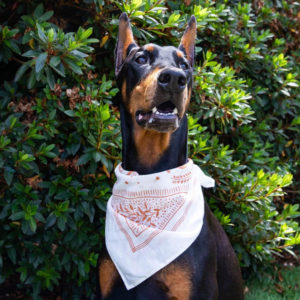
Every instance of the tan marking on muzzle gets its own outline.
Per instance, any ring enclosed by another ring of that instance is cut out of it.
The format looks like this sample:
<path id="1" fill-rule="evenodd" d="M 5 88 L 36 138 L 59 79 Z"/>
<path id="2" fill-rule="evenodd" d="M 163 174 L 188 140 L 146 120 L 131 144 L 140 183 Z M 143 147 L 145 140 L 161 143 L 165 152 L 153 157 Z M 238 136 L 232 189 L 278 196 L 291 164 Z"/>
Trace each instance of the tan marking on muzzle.
<path id="1" fill-rule="evenodd" d="M 160 69 L 157 67 L 145 78 L 134 88 L 131 94 L 128 106 L 128 109 L 133 119 L 135 118 L 135 114 L 137 110 L 144 110 L 146 111 L 150 109 L 153 102 L 156 91 L 158 74 L 160 73 Z"/>
<path id="2" fill-rule="evenodd" d="M 136 123 L 135 116 L 137 110 L 148 111 L 152 109 L 153 104 L 156 91 L 157 87 L 157 79 L 160 73 L 163 69 L 157 67 L 140 82 L 133 90 L 130 96 L 128 107 L 130 113 L 134 124 L 134 133 L 133 131 L 135 145 L 137 150 L 138 158 L 139 162 L 143 165 L 148 167 L 154 165 L 160 158 L 169 145 L 171 133 L 163 133 L 152 130 L 146 129 L 140 126 Z"/>

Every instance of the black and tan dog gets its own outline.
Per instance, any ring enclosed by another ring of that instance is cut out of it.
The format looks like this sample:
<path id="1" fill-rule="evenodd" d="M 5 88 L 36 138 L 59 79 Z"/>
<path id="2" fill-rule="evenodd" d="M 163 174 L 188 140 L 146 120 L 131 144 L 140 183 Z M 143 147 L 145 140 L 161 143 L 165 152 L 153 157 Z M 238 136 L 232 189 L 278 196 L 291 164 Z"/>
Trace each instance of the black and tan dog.
<path id="1" fill-rule="evenodd" d="M 140 174 L 146 174 L 158 172 L 178 167 L 187 162 L 187 124 L 186 111 L 191 97 L 192 75 L 194 56 L 194 46 L 196 34 L 196 22 L 195 17 L 191 18 L 178 48 L 172 46 L 162 47 L 152 44 L 140 47 L 135 43 L 127 15 L 123 13 L 120 18 L 118 42 L 116 49 L 116 73 L 117 81 L 122 97 L 120 105 L 121 121 L 123 144 L 123 160 L 122 165 L 124 169 L 136 171 Z M 99 280 L 102 299 L 127 300 L 165 300 L 170 299 L 185 300 L 202 299 L 239 300 L 243 298 L 242 278 L 237 258 L 223 229 L 206 204 L 203 227 L 198 237 L 188 249 L 173 262 L 136 287 L 127 291 L 113 263 L 107 254 L 100 259 Z"/>

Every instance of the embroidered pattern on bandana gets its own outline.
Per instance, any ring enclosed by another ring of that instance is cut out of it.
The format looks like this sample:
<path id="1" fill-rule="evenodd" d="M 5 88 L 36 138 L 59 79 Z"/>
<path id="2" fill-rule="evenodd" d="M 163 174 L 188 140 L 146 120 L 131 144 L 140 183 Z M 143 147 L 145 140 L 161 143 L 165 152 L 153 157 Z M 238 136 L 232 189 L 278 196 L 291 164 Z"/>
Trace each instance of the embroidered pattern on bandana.
<path id="1" fill-rule="evenodd" d="M 151 191 L 147 191 L 147 196 L 142 196 L 131 198 L 124 196 L 114 194 L 112 198 L 112 206 L 115 211 L 115 217 L 118 225 L 128 241 L 132 251 L 133 252 L 137 251 L 148 245 L 154 237 L 158 235 L 161 231 L 165 229 L 170 222 L 176 215 L 184 203 L 184 198 L 180 193 L 187 193 L 179 189 L 174 189 L 166 190 L 163 191 L 165 195 L 161 195 L 160 191 L 153 190 Z M 182 222 L 190 205 L 189 205 L 176 223 L 168 230 L 175 231 Z M 140 237 L 143 233 L 143 241 L 135 245 L 134 237 Z M 124 217 L 127 227 L 123 226 L 120 218 Z M 149 227 L 156 230 L 147 234 L 147 228 L 149 232 Z M 133 237 L 130 233 L 131 232 L 135 236 Z"/>
<path id="2" fill-rule="evenodd" d="M 191 178 L 191 170 L 179 175 L 171 175 L 172 184 L 176 186 L 166 189 L 144 189 L 134 192 L 122 189 L 114 189 L 112 194 L 111 203 L 116 221 L 120 229 L 123 233 L 128 241 L 128 242 L 133 253 L 145 247 L 163 230 L 175 231 L 183 221 L 190 206 L 190 202 L 183 211 L 179 211 L 185 203 L 185 196 L 190 188 Z M 126 171 L 119 165 L 118 167 L 120 172 L 131 177 L 138 176 L 137 172 Z M 171 220 L 176 217 L 177 221 L 172 226 L 168 226 Z M 180 169 L 186 169 L 187 164 L 178 168 Z M 154 231 L 147 233 L 151 227 Z M 157 182 L 162 178 L 156 177 Z M 122 222 L 122 217 L 127 223 Z M 171 173 L 170 169 L 166 173 Z M 129 184 L 126 180 L 124 184 Z M 138 181 L 134 184 L 139 185 Z M 137 240 L 139 236 L 143 236 Z"/>

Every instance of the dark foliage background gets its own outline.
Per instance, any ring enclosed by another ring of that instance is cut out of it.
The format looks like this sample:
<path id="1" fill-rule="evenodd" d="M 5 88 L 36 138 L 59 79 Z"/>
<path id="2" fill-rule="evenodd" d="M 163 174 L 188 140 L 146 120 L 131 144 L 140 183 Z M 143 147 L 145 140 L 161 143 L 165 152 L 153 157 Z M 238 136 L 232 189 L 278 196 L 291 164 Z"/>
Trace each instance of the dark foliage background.
<path id="1" fill-rule="evenodd" d="M 217 184 L 215 190 L 206 194 L 208 202 L 230 237 L 246 276 L 250 272 L 260 274 L 262 267 L 274 262 L 276 256 L 297 251 L 294 245 L 300 243 L 299 224 L 299 155 L 300 133 L 299 52 L 300 20 L 299 3 L 292 1 L 156 1 L 152 0 L 116 1 L 93 0 L 75 1 L 0 1 L 0 77 L 0 295 L 0 299 L 15 299 L 30 296 L 34 299 L 54 299 L 58 296 L 67 299 L 93 299 L 95 295 L 97 258 L 103 243 L 105 209 L 114 181 L 113 167 L 120 161 L 121 142 L 118 109 L 111 104 L 118 91 L 114 82 L 113 52 L 116 41 L 118 18 L 122 11 L 126 11 L 130 17 L 137 41 L 141 44 L 148 42 L 177 45 L 190 15 L 194 13 L 198 22 L 194 92 L 189 113 L 189 143 L 190 157 L 215 179 Z"/>

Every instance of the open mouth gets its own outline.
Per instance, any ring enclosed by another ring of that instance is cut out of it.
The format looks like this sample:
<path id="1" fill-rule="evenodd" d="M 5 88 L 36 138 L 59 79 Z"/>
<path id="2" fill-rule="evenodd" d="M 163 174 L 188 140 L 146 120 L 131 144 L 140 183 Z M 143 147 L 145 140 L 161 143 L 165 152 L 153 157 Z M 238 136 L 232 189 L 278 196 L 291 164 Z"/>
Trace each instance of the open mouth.
<path id="1" fill-rule="evenodd" d="M 178 121 L 179 121 L 178 110 L 174 104 L 170 101 L 167 101 L 155 107 L 150 111 L 144 111 L 138 110 L 136 113 L 136 122 L 141 126 L 163 132 L 174 130 L 179 126 Z"/>

